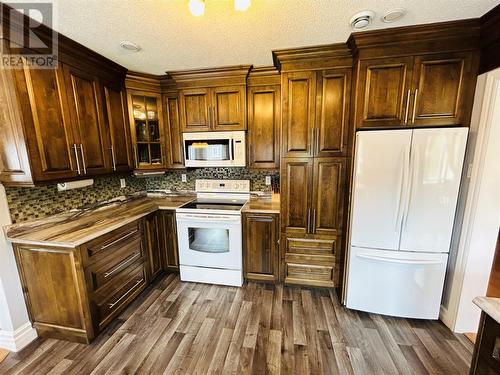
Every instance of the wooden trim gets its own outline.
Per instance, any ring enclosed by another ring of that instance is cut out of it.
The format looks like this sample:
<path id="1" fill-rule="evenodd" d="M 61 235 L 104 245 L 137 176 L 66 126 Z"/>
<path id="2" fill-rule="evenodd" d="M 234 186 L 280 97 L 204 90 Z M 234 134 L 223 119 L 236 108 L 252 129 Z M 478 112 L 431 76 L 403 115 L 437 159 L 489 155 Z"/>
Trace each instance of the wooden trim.
<path id="1" fill-rule="evenodd" d="M 481 28 L 481 60 L 479 74 L 483 73 L 494 69 L 500 67 L 500 5 L 498 5 L 480 18 Z"/>

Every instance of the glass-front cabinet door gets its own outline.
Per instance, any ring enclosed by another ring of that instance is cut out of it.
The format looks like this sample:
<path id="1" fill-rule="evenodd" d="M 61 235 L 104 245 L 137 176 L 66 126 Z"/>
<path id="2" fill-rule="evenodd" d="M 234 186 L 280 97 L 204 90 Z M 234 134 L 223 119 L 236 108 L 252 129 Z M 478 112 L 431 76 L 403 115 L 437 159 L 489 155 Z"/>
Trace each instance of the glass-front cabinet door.
<path id="1" fill-rule="evenodd" d="M 151 93 L 146 93 L 135 91 L 131 91 L 128 95 L 133 146 L 135 169 L 161 169 L 166 167 L 164 152 L 164 141 L 165 139 L 161 106 L 161 96 Z"/>

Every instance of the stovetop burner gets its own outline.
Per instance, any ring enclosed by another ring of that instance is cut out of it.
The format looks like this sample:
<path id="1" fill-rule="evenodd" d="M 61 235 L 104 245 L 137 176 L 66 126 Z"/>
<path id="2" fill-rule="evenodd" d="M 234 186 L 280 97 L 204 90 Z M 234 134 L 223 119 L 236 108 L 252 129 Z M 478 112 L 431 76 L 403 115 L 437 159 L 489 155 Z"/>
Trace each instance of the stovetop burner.
<path id="1" fill-rule="evenodd" d="M 236 211 L 240 211 L 245 203 L 238 200 L 211 200 L 197 199 L 193 201 L 185 204 L 180 207 L 182 209 L 207 210 L 219 210 Z"/>

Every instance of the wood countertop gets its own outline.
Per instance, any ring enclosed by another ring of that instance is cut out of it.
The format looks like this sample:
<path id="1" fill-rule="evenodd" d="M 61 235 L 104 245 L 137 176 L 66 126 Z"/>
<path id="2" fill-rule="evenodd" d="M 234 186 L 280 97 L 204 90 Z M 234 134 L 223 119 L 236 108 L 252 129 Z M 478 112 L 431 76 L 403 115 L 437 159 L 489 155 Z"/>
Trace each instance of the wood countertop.
<path id="1" fill-rule="evenodd" d="M 473 301 L 478 307 L 498 323 L 500 324 L 500 298 L 486 297 L 476 297 Z"/>
<path id="2" fill-rule="evenodd" d="M 154 197 L 138 196 L 124 202 L 119 201 L 111 205 L 95 209 L 83 210 L 74 210 L 45 218 L 33 221 L 3 227 L 6 238 L 12 243 L 72 248 L 76 247 L 143 217 L 160 209 L 165 210 L 174 209 L 194 199 L 192 195 L 184 196 Z"/>
<path id="3" fill-rule="evenodd" d="M 242 211 L 243 213 L 247 212 L 248 213 L 275 213 L 280 214 L 280 198 L 279 194 L 273 194 L 272 197 L 253 197 L 243 206 Z"/>

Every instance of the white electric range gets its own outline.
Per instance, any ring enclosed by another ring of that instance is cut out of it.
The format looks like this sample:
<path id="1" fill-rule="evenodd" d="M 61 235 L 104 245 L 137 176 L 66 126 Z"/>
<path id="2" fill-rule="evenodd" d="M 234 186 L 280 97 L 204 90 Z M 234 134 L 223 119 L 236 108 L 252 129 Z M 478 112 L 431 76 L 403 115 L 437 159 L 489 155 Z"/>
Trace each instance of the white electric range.
<path id="1" fill-rule="evenodd" d="M 177 230 L 181 280 L 186 281 L 218 284 L 234 286 L 242 286 L 243 282 L 242 261 L 242 238 L 241 209 L 250 197 L 250 180 L 196 180 L 197 199 L 176 209 Z"/>

